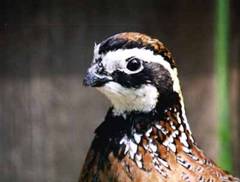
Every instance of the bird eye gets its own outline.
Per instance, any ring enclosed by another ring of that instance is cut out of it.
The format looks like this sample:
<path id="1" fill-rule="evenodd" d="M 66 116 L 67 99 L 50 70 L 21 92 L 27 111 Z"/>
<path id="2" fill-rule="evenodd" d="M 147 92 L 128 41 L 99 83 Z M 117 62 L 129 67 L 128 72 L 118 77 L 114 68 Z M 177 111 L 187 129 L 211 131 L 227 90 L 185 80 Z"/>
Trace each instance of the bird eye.
<path id="1" fill-rule="evenodd" d="M 141 61 L 139 59 L 135 58 L 131 58 L 128 62 L 126 68 L 127 66 L 127 69 L 131 70 L 129 71 L 134 71 L 138 70 L 141 66 Z"/>

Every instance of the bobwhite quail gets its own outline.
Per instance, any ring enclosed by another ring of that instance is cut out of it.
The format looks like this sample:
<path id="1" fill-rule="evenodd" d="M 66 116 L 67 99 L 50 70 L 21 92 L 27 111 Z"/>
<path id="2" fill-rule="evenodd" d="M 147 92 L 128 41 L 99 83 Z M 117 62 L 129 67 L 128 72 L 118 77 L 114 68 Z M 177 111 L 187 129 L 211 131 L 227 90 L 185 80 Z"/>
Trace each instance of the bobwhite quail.
<path id="1" fill-rule="evenodd" d="M 95 45 L 93 62 L 84 79 L 84 85 L 87 86 L 95 87 L 108 98 L 109 98 L 113 105 L 108 111 L 104 121 L 95 131 L 95 137 L 86 158 L 80 177 L 80 182 L 180 182 L 192 182 L 197 181 L 201 182 L 240 181 L 218 167 L 214 162 L 207 158 L 204 154 L 197 146 L 194 140 L 185 114 L 184 103 L 178 78 L 176 64 L 169 50 L 158 40 L 143 34 L 129 32 L 131 33 L 120 33 L 108 38 L 99 44 Z"/>

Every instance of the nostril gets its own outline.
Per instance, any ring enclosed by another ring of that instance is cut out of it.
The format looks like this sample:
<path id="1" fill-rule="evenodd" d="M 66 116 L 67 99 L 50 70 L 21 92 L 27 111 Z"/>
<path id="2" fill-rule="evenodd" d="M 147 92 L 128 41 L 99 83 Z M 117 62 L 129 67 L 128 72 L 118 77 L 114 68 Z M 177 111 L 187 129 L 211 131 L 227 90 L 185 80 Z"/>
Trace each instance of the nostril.
<path id="1" fill-rule="evenodd" d="M 85 76 L 83 80 L 83 85 L 85 86 L 98 87 L 103 85 L 107 82 L 112 80 L 111 78 L 105 75 L 102 75 L 94 73 L 88 71 Z"/>
<path id="2" fill-rule="evenodd" d="M 105 70 L 102 63 L 98 63 L 98 71 L 96 71 L 100 74 L 104 74 L 105 72 Z"/>
<path id="3" fill-rule="evenodd" d="M 110 74 L 106 72 L 107 71 L 103 68 L 105 67 L 99 67 L 97 71 L 97 72 L 99 75 L 110 76 Z"/>
<path id="4" fill-rule="evenodd" d="M 104 68 L 103 67 L 99 67 L 98 72 L 99 74 L 103 74 L 104 72 Z"/>
<path id="5" fill-rule="evenodd" d="M 99 67 L 103 67 L 103 65 L 100 61 L 98 64 Z"/>

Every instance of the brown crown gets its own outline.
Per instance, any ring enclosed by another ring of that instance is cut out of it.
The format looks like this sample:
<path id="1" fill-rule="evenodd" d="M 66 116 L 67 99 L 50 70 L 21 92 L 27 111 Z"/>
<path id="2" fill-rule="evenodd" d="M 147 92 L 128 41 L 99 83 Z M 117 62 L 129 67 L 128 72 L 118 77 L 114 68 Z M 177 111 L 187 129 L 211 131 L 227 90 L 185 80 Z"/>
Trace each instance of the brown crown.
<path id="1" fill-rule="evenodd" d="M 125 33 L 120 33 L 110 37 L 100 43 L 99 54 L 103 53 L 103 54 L 109 51 L 120 49 L 129 49 L 137 47 L 139 48 L 143 48 L 151 50 L 156 54 L 162 55 L 166 61 L 170 62 L 171 67 L 176 67 L 176 65 L 171 53 L 164 45 L 164 44 L 157 39 L 152 38 L 144 34 L 139 33 L 135 32 L 123 32 Z"/>

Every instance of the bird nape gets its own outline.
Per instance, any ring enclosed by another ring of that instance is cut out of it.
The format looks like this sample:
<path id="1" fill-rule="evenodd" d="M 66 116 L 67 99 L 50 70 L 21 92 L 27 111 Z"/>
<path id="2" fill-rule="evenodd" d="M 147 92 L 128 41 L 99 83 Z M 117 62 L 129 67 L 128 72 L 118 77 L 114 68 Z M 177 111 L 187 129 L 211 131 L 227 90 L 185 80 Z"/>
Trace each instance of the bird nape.
<path id="1" fill-rule="evenodd" d="M 149 181 L 154 182 L 183 182 L 204 181 L 208 182 L 229 181 L 240 181 L 221 169 L 202 152 L 197 146 L 192 136 L 185 112 L 184 104 L 178 77 L 177 72 L 176 64 L 169 50 L 158 40 L 140 33 L 129 32 L 117 34 L 108 38 L 95 46 L 93 62 L 88 70 L 83 82 L 85 86 L 95 87 L 111 101 L 112 107 L 108 110 L 104 122 L 95 130 L 95 137 L 88 152 L 80 177 L 80 182 L 105 182 L 109 181 L 120 182 L 145 182 Z"/>

